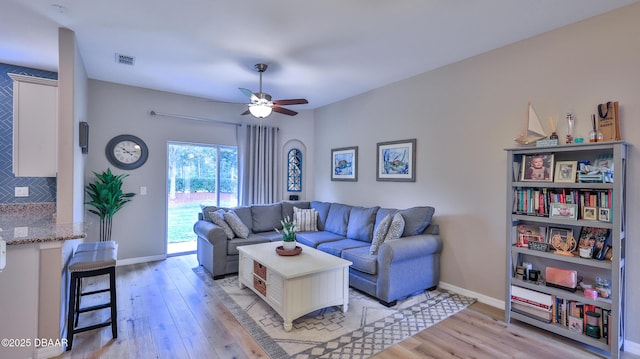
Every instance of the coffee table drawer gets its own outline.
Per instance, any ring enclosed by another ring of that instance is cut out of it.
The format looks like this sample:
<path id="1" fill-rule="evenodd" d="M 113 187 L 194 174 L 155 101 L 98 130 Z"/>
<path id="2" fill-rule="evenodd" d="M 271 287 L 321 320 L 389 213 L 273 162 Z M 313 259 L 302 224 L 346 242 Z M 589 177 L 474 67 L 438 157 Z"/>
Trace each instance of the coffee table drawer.
<path id="1" fill-rule="evenodd" d="M 267 291 L 266 284 L 265 280 L 262 279 L 256 276 L 254 276 L 253 281 L 253 285 L 254 289 L 258 291 L 261 294 L 266 297 L 267 295 Z"/>
<path id="2" fill-rule="evenodd" d="M 257 261 L 254 260 L 253 265 L 254 263 L 253 270 L 254 274 L 255 274 L 264 280 L 266 280 L 266 272 L 267 268 L 263 265 Z"/>

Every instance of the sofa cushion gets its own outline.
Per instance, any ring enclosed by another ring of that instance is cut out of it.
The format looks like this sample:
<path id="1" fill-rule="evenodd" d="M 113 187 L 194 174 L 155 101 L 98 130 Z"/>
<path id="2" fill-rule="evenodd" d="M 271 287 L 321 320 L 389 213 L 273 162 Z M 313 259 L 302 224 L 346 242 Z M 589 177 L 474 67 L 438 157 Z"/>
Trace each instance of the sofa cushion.
<path id="1" fill-rule="evenodd" d="M 377 274 L 377 255 L 371 255 L 369 252 L 369 246 L 362 247 L 343 250 L 340 257 L 353 263 L 349 269 L 361 271 L 368 274 L 375 275 Z M 402 280 L 402 278 L 397 278 L 398 280 Z"/>
<path id="2" fill-rule="evenodd" d="M 227 223 L 224 218 L 224 213 L 226 212 L 222 209 L 218 209 L 217 211 L 209 212 L 208 213 L 209 217 L 213 223 L 220 227 L 225 233 L 228 239 L 233 239 L 235 236 L 233 231 L 229 225 Z"/>
<path id="3" fill-rule="evenodd" d="M 376 223 L 374 228 L 374 232 L 380 223 L 386 216 L 390 214 L 392 218 L 397 211 L 397 209 L 387 208 L 381 208 L 377 211 L 376 216 Z"/>
<path id="4" fill-rule="evenodd" d="M 245 239 L 249 236 L 250 232 L 249 228 L 245 225 L 239 217 L 234 210 L 224 213 L 224 218 L 231 228 L 237 237 Z"/>
<path id="5" fill-rule="evenodd" d="M 399 213 L 396 213 L 393 217 L 386 235 L 384 241 L 387 241 L 399 239 L 402 235 L 404 231 L 405 224 L 403 216 Z"/>
<path id="6" fill-rule="evenodd" d="M 318 213 L 318 230 L 320 231 L 324 231 L 325 229 L 325 225 L 330 207 L 331 207 L 331 203 L 327 202 L 313 201 L 310 204 L 310 208 L 316 209 Z"/>
<path id="7" fill-rule="evenodd" d="M 302 209 L 294 206 L 294 221 L 296 233 L 297 232 L 317 231 L 317 221 L 318 215 L 316 209 Z"/>
<path id="8" fill-rule="evenodd" d="M 269 239 L 264 237 L 260 234 L 251 234 L 246 238 L 235 238 L 232 240 L 227 241 L 227 255 L 238 255 L 239 253 L 237 248 L 240 246 L 247 245 L 269 242 Z"/>
<path id="9" fill-rule="evenodd" d="M 326 231 L 318 231 L 316 232 L 302 232 L 296 234 L 296 241 L 305 245 L 315 248 L 322 243 L 344 239 L 346 238 L 341 235 Z"/>
<path id="10" fill-rule="evenodd" d="M 347 232 L 347 227 L 349 219 L 349 214 L 352 207 L 351 206 L 338 203 L 332 203 L 325 223 L 325 231 L 327 231 L 344 236 L 346 236 Z"/>
<path id="11" fill-rule="evenodd" d="M 435 210 L 433 207 L 424 206 L 420 207 L 414 207 L 398 211 L 398 213 L 401 213 L 405 222 L 403 237 L 417 235 L 421 234 L 426 228 L 429 224 L 431 220 Z"/>
<path id="12" fill-rule="evenodd" d="M 391 214 L 387 214 L 381 221 L 376 228 L 373 235 L 373 239 L 370 248 L 370 254 L 374 255 L 378 253 L 377 252 L 379 247 L 384 241 L 392 220 Z"/>
<path id="13" fill-rule="evenodd" d="M 282 206 L 282 218 L 286 218 L 287 216 L 290 218 L 294 218 L 294 212 L 293 208 L 294 206 L 302 209 L 309 209 L 310 207 L 310 202 L 296 201 L 298 202 L 281 202 Z"/>
<path id="14" fill-rule="evenodd" d="M 206 220 L 210 220 L 210 218 L 209 213 L 217 211 L 219 208 L 216 206 L 211 206 L 201 205 L 202 219 Z"/>
<path id="15" fill-rule="evenodd" d="M 230 209 L 226 211 L 233 210 L 240 219 L 250 231 L 252 230 L 253 226 L 251 208 L 251 206 L 241 206 L 243 207 L 238 207 Z"/>
<path id="16" fill-rule="evenodd" d="M 274 204 L 260 205 L 251 205 L 251 211 L 253 228 L 252 229 L 254 233 L 270 231 L 277 229 L 279 230 L 283 228 L 281 222 L 282 218 L 282 206 L 279 202 Z"/>
<path id="17" fill-rule="evenodd" d="M 340 258 L 342 251 L 349 249 L 363 247 L 369 247 L 369 244 L 359 240 L 349 239 L 340 240 L 322 243 L 318 245 L 317 249 Z"/>
<path id="18" fill-rule="evenodd" d="M 379 207 L 374 207 L 369 208 L 359 207 L 352 207 L 349 214 L 347 230 L 347 238 L 354 239 L 366 242 L 371 242 L 373 237 L 373 231 L 377 210 L 378 212 Z"/>

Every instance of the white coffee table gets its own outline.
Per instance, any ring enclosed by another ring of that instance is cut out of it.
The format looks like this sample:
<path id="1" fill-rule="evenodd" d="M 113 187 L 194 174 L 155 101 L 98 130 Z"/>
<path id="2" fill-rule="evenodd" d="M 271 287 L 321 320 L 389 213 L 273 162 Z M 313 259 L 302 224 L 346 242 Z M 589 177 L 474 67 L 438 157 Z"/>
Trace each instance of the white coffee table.
<path id="1" fill-rule="evenodd" d="M 291 330 L 293 320 L 306 314 L 322 308 L 337 305 L 342 306 L 343 313 L 348 310 L 349 267 L 351 262 L 304 245 L 298 244 L 303 250 L 298 256 L 281 256 L 276 253 L 276 247 L 281 246 L 281 241 L 272 242 L 238 247 L 239 253 L 239 284 L 241 288 L 247 286 L 256 293 L 276 311 L 284 320 L 283 326 L 286 332 Z"/>

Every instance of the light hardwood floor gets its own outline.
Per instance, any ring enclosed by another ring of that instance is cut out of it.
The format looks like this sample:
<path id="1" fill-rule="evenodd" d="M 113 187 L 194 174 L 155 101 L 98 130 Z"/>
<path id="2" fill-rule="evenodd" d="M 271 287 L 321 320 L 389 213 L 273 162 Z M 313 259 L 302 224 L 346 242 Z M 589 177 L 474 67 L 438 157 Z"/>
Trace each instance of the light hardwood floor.
<path id="1" fill-rule="evenodd" d="M 164 261 L 117 267 L 118 325 L 118 338 L 113 341 L 109 327 L 75 335 L 72 350 L 61 355 L 56 358 L 111 358 L 115 359 L 162 358 L 235 358 L 269 358 L 266 354 L 226 308 L 223 303 L 218 302 L 208 286 L 193 272 L 193 268 L 198 266 L 195 255 L 171 257 Z M 600 357 L 527 325 L 506 325 L 503 320 L 503 311 L 480 303 L 476 303 L 463 311 L 376 355 L 375 359 L 400 358 L 594 358 Z M 108 309 L 84 315 L 82 322 L 103 320 L 108 318 Z M 639 359 L 634 355 L 624 354 L 624 359 Z"/>

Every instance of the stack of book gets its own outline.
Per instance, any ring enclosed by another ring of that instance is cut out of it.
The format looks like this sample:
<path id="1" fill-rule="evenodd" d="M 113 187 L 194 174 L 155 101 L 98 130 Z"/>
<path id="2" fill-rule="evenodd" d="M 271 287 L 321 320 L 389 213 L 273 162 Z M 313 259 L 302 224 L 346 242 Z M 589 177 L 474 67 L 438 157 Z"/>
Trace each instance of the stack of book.
<path id="1" fill-rule="evenodd" d="M 553 299 L 551 295 L 512 285 L 511 288 L 511 309 L 515 312 L 540 320 L 546 322 L 551 322 L 553 313 L 552 310 Z"/>

